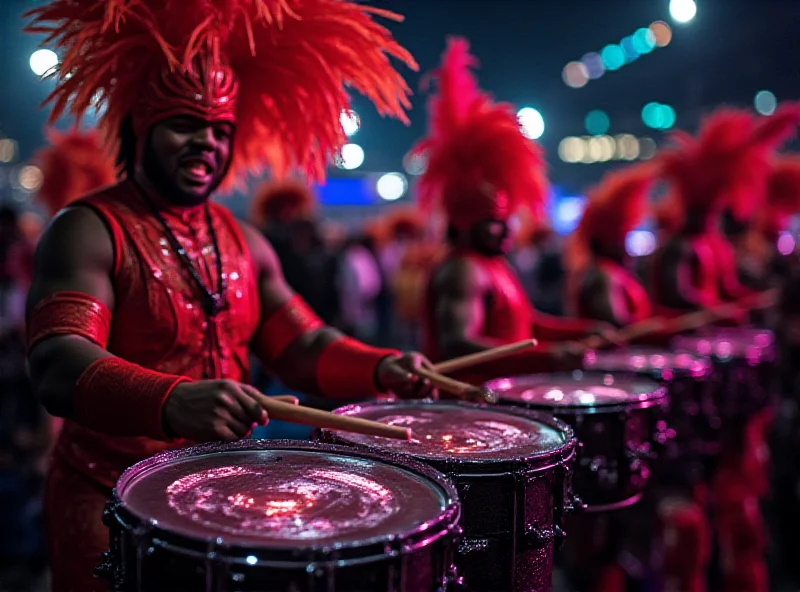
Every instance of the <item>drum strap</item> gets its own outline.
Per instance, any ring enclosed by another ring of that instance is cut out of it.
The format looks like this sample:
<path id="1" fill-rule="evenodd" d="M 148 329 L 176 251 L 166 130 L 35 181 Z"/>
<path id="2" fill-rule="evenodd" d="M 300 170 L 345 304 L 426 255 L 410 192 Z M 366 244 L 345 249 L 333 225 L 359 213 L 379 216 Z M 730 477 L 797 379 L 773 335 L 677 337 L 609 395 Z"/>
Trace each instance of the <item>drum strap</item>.
<path id="1" fill-rule="evenodd" d="M 106 305 L 99 300 L 87 294 L 70 291 L 58 291 L 40 300 L 32 310 L 27 320 L 28 352 L 38 343 L 51 337 L 62 335 L 76 335 L 82 337 L 103 348 L 106 347 L 110 331 L 112 316 Z"/>
<path id="2" fill-rule="evenodd" d="M 322 351 L 317 362 L 317 384 L 321 393 L 332 398 L 345 398 L 350 399 L 377 395 L 380 391 L 376 379 L 376 371 L 379 363 L 388 356 L 401 354 L 395 350 L 372 347 L 350 338 L 342 338 L 333 342 Z"/>

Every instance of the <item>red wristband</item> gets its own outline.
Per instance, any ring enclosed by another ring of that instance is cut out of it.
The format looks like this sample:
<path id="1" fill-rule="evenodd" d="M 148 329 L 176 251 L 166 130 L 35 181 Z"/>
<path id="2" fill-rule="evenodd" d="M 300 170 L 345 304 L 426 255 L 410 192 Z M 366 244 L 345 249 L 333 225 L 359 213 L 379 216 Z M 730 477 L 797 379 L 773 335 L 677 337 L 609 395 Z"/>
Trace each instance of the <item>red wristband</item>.
<path id="1" fill-rule="evenodd" d="M 353 399 L 373 396 L 380 393 L 380 389 L 376 383 L 375 376 L 378 364 L 386 357 L 392 355 L 400 355 L 400 351 L 372 347 L 351 338 L 343 338 L 333 342 L 322 351 L 317 362 L 317 383 L 319 390 L 323 395 L 333 398 L 342 398 Z"/>
<path id="2" fill-rule="evenodd" d="M 74 418 L 77 423 L 96 431 L 120 437 L 145 437 L 161 440 L 170 440 L 163 431 L 162 416 L 163 404 L 176 385 L 192 380 L 182 376 L 165 374 L 147 369 L 116 357 L 106 357 L 93 363 L 81 374 L 76 385 Z"/>
<path id="3" fill-rule="evenodd" d="M 111 326 L 112 315 L 106 305 L 92 296 L 80 292 L 58 291 L 44 298 L 37 303 L 31 312 L 27 321 L 27 346 L 29 351 L 39 342 L 50 337 L 60 335 L 75 335 L 83 337 L 103 348 L 106 347 Z"/>
<path id="4" fill-rule="evenodd" d="M 326 325 L 303 300 L 300 296 L 296 295 L 276 310 L 261 324 L 252 341 L 252 348 L 262 361 L 268 364 L 274 364 L 285 350 L 290 346 L 293 341 L 302 335 L 321 328 Z"/>

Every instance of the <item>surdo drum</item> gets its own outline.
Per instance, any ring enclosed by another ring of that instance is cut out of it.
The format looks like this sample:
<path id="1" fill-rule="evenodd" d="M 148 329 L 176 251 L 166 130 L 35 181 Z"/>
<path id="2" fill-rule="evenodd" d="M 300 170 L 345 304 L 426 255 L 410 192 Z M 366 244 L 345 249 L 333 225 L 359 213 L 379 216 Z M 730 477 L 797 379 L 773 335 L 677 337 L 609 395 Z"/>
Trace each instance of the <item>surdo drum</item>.
<path id="1" fill-rule="evenodd" d="M 707 478 L 720 451 L 720 431 L 721 421 L 716 411 L 711 381 L 712 365 L 708 359 L 691 352 L 670 350 L 652 347 L 633 347 L 628 349 L 589 351 L 584 358 L 584 367 L 588 370 L 612 373 L 616 376 L 644 377 L 666 385 L 669 393 L 669 410 L 666 423 L 672 436 L 666 445 L 659 460 L 658 481 L 682 488 L 690 489 Z"/>
<path id="2" fill-rule="evenodd" d="M 251 440 L 233 444 L 200 446 L 162 454 L 138 463 L 122 473 L 103 517 L 110 530 L 111 549 L 98 571 L 112 582 L 111 590 L 159 592 L 184 590 L 222 592 L 413 592 L 443 590 L 457 544 L 460 512 L 457 493 L 444 476 L 428 466 L 394 455 L 308 442 Z"/>
<path id="3" fill-rule="evenodd" d="M 522 407 L 548 412 L 572 426 L 581 445 L 573 478 L 573 488 L 589 511 L 604 511 L 630 506 L 641 498 L 650 476 L 651 465 L 661 445 L 667 437 L 664 419 L 668 397 L 665 387 L 649 380 L 615 376 L 611 374 L 576 371 L 572 373 L 540 374 L 497 379 L 485 385 L 496 393 L 502 405 Z"/>
<path id="4" fill-rule="evenodd" d="M 470 592 L 499 591 L 539 592 L 552 589 L 553 552 L 563 539 L 562 521 L 565 511 L 571 508 L 570 476 L 576 443 L 570 427 L 552 417 L 524 410 L 502 409 L 470 404 L 419 401 L 347 406 L 334 412 L 413 428 L 414 439 L 408 442 L 337 432 L 322 431 L 321 437 L 326 440 L 405 453 L 432 466 L 451 477 L 461 497 L 463 538 L 456 559 L 459 574 Z"/>

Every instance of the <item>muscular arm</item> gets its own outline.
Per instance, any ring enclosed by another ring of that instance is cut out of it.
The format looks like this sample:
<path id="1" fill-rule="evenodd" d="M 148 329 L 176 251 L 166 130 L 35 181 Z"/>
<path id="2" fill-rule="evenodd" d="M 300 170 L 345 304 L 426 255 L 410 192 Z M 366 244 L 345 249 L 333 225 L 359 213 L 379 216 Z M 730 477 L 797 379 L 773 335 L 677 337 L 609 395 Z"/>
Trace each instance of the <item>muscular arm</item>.
<path id="1" fill-rule="evenodd" d="M 630 323 L 630 315 L 624 304 L 624 297 L 616 285 L 607 274 L 599 271 L 590 271 L 580 287 L 579 300 L 579 309 L 583 317 L 609 323 L 619 328 Z"/>
<path id="2" fill-rule="evenodd" d="M 662 305 L 679 310 L 695 310 L 704 308 L 706 304 L 700 291 L 695 288 L 692 277 L 692 271 L 693 265 L 697 264 L 696 257 L 690 249 L 685 246 L 672 244 L 666 247 L 660 259 L 661 270 L 655 270 L 655 274 L 661 272 L 661 279 L 659 286 L 661 291 L 660 298 Z"/>
<path id="3" fill-rule="evenodd" d="M 484 277 L 479 268 L 466 259 L 455 259 L 444 264 L 435 276 L 433 288 L 436 294 L 435 329 L 439 336 L 440 356 L 445 359 L 482 351 L 502 344 L 498 340 L 480 336 L 484 329 L 486 300 L 488 293 L 488 279 Z"/>
<path id="4" fill-rule="evenodd" d="M 733 301 L 752 296 L 759 292 L 743 285 L 739 280 L 739 274 L 736 263 L 736 257 L 733 247 L 730 242 L 723 237 L 718 237 L 714 245 L 714 249 L 719 267 L 720 271 L 720 284 L 719 289 L 721 295 L 724 300 Z"/>
<path id="5" fill-rule="evenodd" d="M 96 213 L 87 207 L 75 207 L 66 210 L 53 221 L 42 237 L 36 252 L 34 275 L 27 299 L 27 316 L 43 298 L 64 291 L 79 292 L 95 298 L 113 311 L 114 299 L 111 277 L 114 256 L 112 243 L 107 229 Z M 91 363 L 112 355 L 88 339 L 78 335 L 54 335 L 34 345 L 28 355 L 32 384 L 36 397 L 51 414 L 71 419 L 74 410 L 75 388 L 79 377 Z"/>

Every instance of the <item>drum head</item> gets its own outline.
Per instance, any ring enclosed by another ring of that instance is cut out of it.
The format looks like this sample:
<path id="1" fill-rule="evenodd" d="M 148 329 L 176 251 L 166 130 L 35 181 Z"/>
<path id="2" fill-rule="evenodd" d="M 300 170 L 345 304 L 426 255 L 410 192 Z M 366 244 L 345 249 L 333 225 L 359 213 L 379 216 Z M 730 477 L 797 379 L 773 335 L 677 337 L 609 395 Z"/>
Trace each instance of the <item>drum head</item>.
<path id="1" fill-rule="evenodd" d="M 654 348 L 636 347 L 638 348 L 590 351 L 584 356 L 584 367 L 591 371 L 629 373 L 652 377 L 657 380 L 669 381 L 675 378 L 688 378 L 699 379 L 708 377 L 712 370 L 712 365 L 707 359 L 695 353 L 680 350 L 676 351 Z"/>
<path id="2" fill-rule="evenodd" d="M 672 345 L 676 348 L 692 352 L 702 356 L 712 357 L 722 360 L 733 358 L 745 358 L 749 360 L 758 360 L 771 357 L 775 342 L 774 334 L 770 330 L 743 327 L 739 328 L 720 328 L 710 329 L 697 335 L 679 336 L 672 340 Z"/>
<path id="3" fill-rule="evenodd" d="M 234 445 L 198 447 L 154 457 L 131 467 L 119 480 L 115 494 L 124 508 L 143 522 L 163 530 L 193 539 L 208 540 L 229 546 L 284 549 L 356 546 L 382 539 L 395 540 L 407 534 L 427 529 L 456 504 L 456 494 L 440 474 L 425 467 L 404 468 L 400 460 L 383 462 L 369 456 L 338 447 L 307 443 L 249 441 Z M 438 476 L 433 481 L 427 473 Z"/>
<path id="4" fill-rule="evenodd" d="M 560 452 L 571 446 L 573 437 L 571 428 L 560 421 L 534 414 L 517 413 L 485 406 L 454 403 L 406 402 L 384 404 L 352 405 L 334 411 L 339 414 L 355 416 L 388 424 L 411 427 L 414 436 L 410 442 L 339 432 L 334 432 L 337 439 L 341 441 L 392 450 L 430 461 L 486 462 L 547 457 Z"/>
<path id="5" fill-rule="evenodd" d="M 579 410 L 586 413 L 601 412 L 618 408 L 647 407 L 658 403 L 666 394 L 666 389 L 653 381 L 627 376 L 621 377 L 599 372 L 587 372 L 577 371 L 572 373 L 540 374 L 497 379 L 486 384 L 487 387 L 493 389 L 504 403 L 548 410 L 557 413 L 561 410 Z"/>

